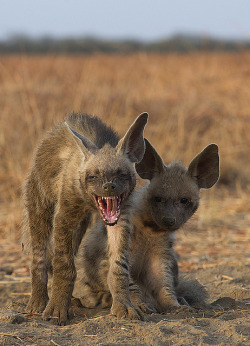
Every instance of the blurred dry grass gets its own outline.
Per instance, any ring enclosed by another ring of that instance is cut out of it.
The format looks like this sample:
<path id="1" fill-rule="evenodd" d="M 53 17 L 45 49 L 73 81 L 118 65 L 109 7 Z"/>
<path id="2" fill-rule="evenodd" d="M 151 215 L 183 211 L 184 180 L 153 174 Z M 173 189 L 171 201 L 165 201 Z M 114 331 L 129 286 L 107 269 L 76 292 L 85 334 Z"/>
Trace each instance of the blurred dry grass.
<path id="1" fill-rule="evenodd" d="M 150 118 L 145 133 L 147 137 L 154 145 L 167 163 L 174 159 L 181 159 L 186 165 L 207 144 L 214 142 L 219 145 L 221 158 L 221 180 L 217 187 L 205 193 L 205 207 L 200 207 L 198 224 L 207 224 L 217 221 L 222 224 L 228 220 L 228 210 L 221 206 L 229 205 L 234 214 L 245 215 L 249 212 L 249 192 L 250 170 L 249 156 L 250 112 L 250 53 L 244 52 L 239 54 L 213 53 L 203 53 L 156 55 L 139 54 L 124 56 L 118 55 L 68 56 L 0 56 L 0 233 L 2 238 L 18 239 L 22 210 L 21 188 L 30 166 L 33 151 L 46 130 L 73 111 L 99 115 L 122 135 L 137 115 L 144 111 L 149 112 Z"/>

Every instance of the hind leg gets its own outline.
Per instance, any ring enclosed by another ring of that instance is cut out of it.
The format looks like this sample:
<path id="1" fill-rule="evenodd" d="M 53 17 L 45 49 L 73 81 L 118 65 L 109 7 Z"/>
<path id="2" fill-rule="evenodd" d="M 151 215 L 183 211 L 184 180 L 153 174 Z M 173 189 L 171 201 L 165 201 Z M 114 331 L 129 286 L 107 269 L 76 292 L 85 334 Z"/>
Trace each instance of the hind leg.
<path id="1" fill-rule="evenodd" d="M 32 313 L 36 312 L 40 313 L 44 310 L 48 301 L 48 293 L 47 289 L 48 273 L 49 263 L 46 257 L 46 251 L 50 235 L 51 229 L 51 213 L 45 211 L 43 214 L 37 215 L 36 213 L 30 212 L 29 215 L 29 220 L 31 236 L 32 255 L 31 272 L 31 296 L 27 306 L 27 311 Z"/>
<path id="2" fill-rule="evenodd" d="M 79 273 L 81 288 L 81 298 L 80 298 L 82 305 L 89 308 L 93 308 L 100 304 L 102 308 L 111 307 L 112 302 L 112 298 L 107 283 L 107 276 L 109 268 L 109 261 L 105 257 L 100 260 L 97 255 L 101 256 L 100 252 L 96 251 L 92 253 L 91 249 L 90 242 L 87 241 L 90 239 L 85 239 L 86 244 L 82 247 L 80 255 L 80 266 Z M 97 250 L 94 246 L 92 250 Z M 92 260 L 94 255 L 94 259 L 98 261 Z"/>
<path id="3" fill-rule="evenodd" d="M 50 299 L 43 313 L 43 317 L 46 321 L 52 318 L 57 319 L 58 325 L 65 325 L 72 316 L 73 314 L 71 303 L 72 294 L 76 277 L 76 270 L 74 260 L 74 246 L 73 242 L 74 238 L 74 231 L 79 225 L 79 221 L 84 220 L 81 224 L 82 229 L 81 234 L 85 233 L 88 223 L 89 215 L 84 216 L 82 213 L 82 208 L 73 208 L 68 203 L 64 203 L 65 200 L 63 195 L 58 205 L 53 222 L 54 244 L 53 271 L 53 279 Z M 75 252 L 77 249 L 79 244 L 75 244 Z M 75 238 L 80 241 L 81 237 L 80 236 Z"/>

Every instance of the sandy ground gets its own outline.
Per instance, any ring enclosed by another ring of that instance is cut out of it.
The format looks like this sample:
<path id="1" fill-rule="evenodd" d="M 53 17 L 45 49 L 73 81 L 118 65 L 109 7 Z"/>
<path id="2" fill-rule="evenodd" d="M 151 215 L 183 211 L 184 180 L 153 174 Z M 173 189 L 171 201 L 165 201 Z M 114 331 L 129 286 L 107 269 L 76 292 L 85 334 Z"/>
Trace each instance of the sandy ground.
<path id="1" fill-rule="evenodd" d="M 179 232 L 176 249 L 180 256 L 179 263 L 181 271 L 190 277 L 197 279 L 206 286 L 209 293 L 209 299 L 207 308 L 189 310 L 182 308 L 173 313 L 147 315 L 147 321 L 137 321 L 119 320 L 110 314 L 109 310 L 95 309 L 88 309 L 78 306 L 75 300 L 74 305 L 75 316 L 69 325 L 61 327 L 47 321 L 43 321 L 39 315 L 26 314 L 25 309 L 30 292 L 29 259 L 22 254 L 20 247 L 16 242 L 5 239 L 1 239 L 0 265 L 0 345 L 117 345 L 123 344 L 134 345 L 250 345 L 250 287 L 249 214 L 232 211 L 229 205 L 227 215 L 222 225 L 216 217 L 213 225 L 199 227 L 199 220 L 189 224 Z M 75 296 L 80 295 L 80 288 L 76 283 Z M 227 210 L 224 204 L 224 212 Z"/>

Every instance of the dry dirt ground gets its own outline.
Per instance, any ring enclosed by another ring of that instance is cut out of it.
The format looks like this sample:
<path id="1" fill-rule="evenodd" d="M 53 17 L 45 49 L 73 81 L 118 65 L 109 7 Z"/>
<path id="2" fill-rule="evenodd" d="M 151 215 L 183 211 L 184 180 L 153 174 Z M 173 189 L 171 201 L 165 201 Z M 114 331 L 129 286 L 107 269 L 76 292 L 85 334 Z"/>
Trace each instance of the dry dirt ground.
<path id="1" fill-rule="evenodd" d="M 6 239 L 1 239 L 0 263 L 0 345 L 118 345 L 122 344 L 131 345 L 250 345 L 250 281 L 249 234 L 250 224 L 249 213 L 241 211 L 237 198 L 223 199 L 219 205 L 223 212 L 223 222 L 221 221 L 220 210 L 215 211 L 212 218 L 210 214 L 209 227 L 202 210 L 203 220 L 196 217 L 178 233 L 176 249 L 180 256 L 179 263 L 181 271 L 190 277 L 197 279 L 206 286 L 209 293 L 209 299 L 207 309 L 188 311 L 184 307 L 173 313 L 147 315 L 147 321 L 137 321 L 119 320 L 110 314 L 109 310 L 95 309 L 88 309 L 74 305 L 75 318 L 66 326 L 58 326 L 48 321 L 43 321 L 40 315 L 33 315 L 25 313 L 25 308 L 30 292 L 29 259 L 22 254 L 20 246 L 17 242 Z M 75 296 L 80 295 L 80 290 L 76 283 Z"/>

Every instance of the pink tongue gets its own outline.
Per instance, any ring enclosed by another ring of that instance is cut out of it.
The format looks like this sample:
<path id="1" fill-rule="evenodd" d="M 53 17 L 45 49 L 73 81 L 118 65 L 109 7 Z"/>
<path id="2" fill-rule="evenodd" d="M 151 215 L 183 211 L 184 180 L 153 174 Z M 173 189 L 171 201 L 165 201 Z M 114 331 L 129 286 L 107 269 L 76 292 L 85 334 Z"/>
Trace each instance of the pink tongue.
<path id="1" fill-rule="evenodd" d="M 115 197 L 99 197 L 101 196 L 97 197 L 97 205 L 99 209 L 101 215 L 105 223 L 106 222 L 107 222 L 111 224 L 115 224 L 117 222 L 120 215 L 120 208 L 118 211 L 119 205 L 119 199 Z"/>
<path id="2" fill-rule="evenodd" d="M 110 199 L 112 198 L 107 198 L 106 203 L 107 201 L 107 214 L 110 216 L 114 216 L 116 213 L 118 205 L 117 200 L 116 198 Z"/>
<path id="3" fill-rule="evenodd" d="M 106 200 L 107 206 L 107 214 L 111 216 L 112 207 L 112 203 L 111 198 L 107 198 Z"/>

